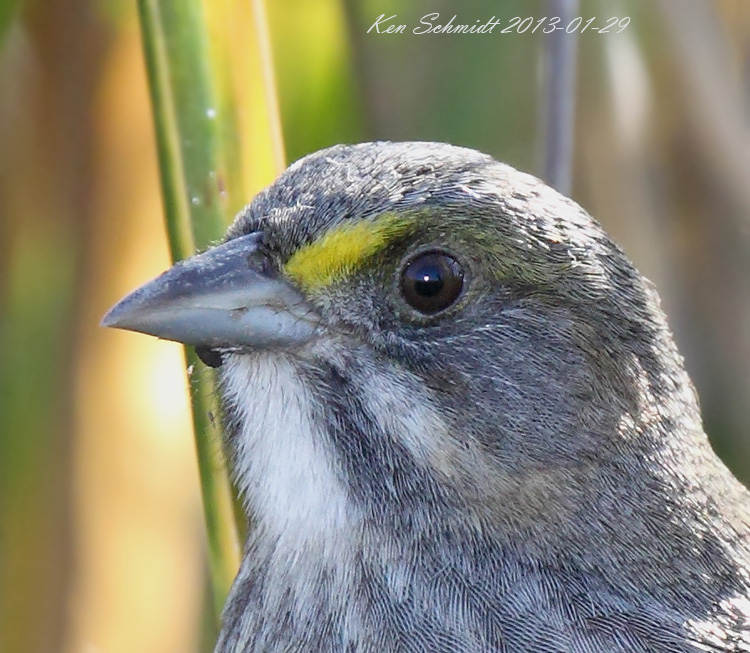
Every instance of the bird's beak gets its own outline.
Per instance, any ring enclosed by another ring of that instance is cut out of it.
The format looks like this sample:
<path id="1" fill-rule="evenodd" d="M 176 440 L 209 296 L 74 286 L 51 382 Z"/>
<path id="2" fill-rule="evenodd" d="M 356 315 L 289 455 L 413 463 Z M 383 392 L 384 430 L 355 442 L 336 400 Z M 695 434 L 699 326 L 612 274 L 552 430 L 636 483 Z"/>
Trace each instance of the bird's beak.
<path id="1" fill-rule="evenodd" d="M 273 273 L 259 247 L 261 234 L 253 233 L 235 239 L 178 263 L 158 277 L 128 295 L 111 308 L 100 322 L 102 326 L 131 330 L 200 347 L 255 348 L 301 344 L 312 338 L 319 323 L 316 313 L 293 286 Z"/>

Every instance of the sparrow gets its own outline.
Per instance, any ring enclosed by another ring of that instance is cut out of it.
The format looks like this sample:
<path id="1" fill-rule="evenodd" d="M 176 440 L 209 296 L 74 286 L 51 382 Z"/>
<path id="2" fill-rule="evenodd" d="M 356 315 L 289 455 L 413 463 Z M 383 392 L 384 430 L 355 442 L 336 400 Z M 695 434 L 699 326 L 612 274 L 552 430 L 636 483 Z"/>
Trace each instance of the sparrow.
<path id="1" fill-rule="evenodd" d="M 251 525 L 241 564 L 225 607 L 216 653 L 284 652 L 409 653 L 666 653 L 750 651 L 750 523 L 748 493 L 715 455 L 703 430 L 698 402 L 654 290 L 597 222 L 575 203 L 534 178 L 477 151 L 439 143 L 381 142 L 326 148 L 293 164 L 238 215 L 222 243 L 174 266 L 112 307 L 102 324 L 193 345 L 205 362 L 218 368 L 228 455 Z"/>

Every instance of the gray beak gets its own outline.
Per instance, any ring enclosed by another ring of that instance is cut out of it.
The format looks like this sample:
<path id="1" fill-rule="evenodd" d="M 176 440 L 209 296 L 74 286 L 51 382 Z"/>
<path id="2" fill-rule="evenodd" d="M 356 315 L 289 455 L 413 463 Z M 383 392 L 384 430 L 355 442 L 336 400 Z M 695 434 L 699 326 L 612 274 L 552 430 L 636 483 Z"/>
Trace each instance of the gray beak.
<path id="1" fill-rule="evenodd" d="M 253 233 L 235 239 L 178 263 L 161 275 L 128 295 L 110 309 L 101 321 L 102 326 L 135 331 L 196 346 L 237 349 L 302 344 L 312 337 L 320 321 L 313 309 L 293 286 L 275 274 L 259 247 L 261 233 Z"/>

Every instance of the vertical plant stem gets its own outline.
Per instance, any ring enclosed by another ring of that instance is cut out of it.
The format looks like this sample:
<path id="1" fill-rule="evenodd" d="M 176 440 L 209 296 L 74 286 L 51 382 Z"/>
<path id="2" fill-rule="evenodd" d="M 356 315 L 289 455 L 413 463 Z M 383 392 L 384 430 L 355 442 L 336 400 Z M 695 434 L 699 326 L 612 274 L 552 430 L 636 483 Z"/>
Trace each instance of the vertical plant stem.
<path id="1" fill-rule="evenodd" d="M 572 180 L 572 170 L 578 30 L 568 33 L 564 30 L 579 13 L 579 0 L 548 0 L 548 10 L 546 15 L 560 17 L 560 28 L 546 36 L 544 59 L 544 111 L 542 132 L 544 136 L 544 157 L 542 176 L 545 181 L 563 194 L 570 195 Z"/>
<path id="2" fill-rule="evenodd" d="M 227 180 L 242 178 L 240 174 L 230 174 L 230 164 L 237 158 L 223 148 L 218 122 L 218 102 L 211 71 L 211 60 L 201 0 L 139 0 L 139 10 L 155 123 L 166 221 L 173 261 L 184 258 L 221 237 L 234 212 L 246 199 L 241 188 Z M 239 564 L 240 547 L 233 509 L 233 496 L 222 451 L 220 424 L 213 371 L 191 375 L 190 382 L 196 445 L 209 545 L 209 562 L 216 610 L 219 614 Z M 193 351 L 188 349 L 186 356 L 190 371 L 199 363 Z"/>
<path id="3" fill-rule="evenodd" d="M 269 127 L 271 133 L 272 153 L 274 168 L 279 172 L 285 168 L 285 157 L 279 109 L 277 99 L 273 61 L 266 9 L 264 0 L 252 0 L 253 15 L 256 27 L 265 99 L 268 107 Z"/>

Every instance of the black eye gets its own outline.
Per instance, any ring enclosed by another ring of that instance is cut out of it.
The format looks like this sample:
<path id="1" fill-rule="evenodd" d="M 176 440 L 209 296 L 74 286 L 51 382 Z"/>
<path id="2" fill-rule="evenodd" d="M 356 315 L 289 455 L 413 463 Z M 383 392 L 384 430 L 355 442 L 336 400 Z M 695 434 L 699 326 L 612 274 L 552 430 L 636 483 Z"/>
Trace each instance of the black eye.
<path id="1" fill-rule="evenodd" d="M 459 296 L 463 287 L 464 275 L 463 270 L 458 262 L 452 257 L 444 253 L 436 252 L 420 254 L 406 266 L 402 273 L 400 285 L 405 300 L 413 308 L 422 313 L 431 315 L 444 310 L 454 303 Z"/>

